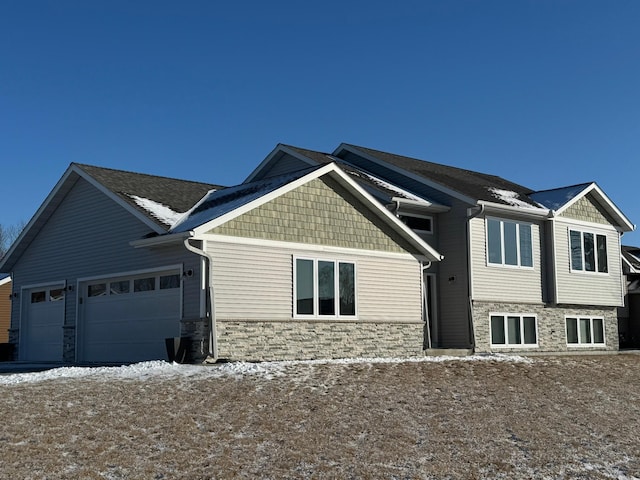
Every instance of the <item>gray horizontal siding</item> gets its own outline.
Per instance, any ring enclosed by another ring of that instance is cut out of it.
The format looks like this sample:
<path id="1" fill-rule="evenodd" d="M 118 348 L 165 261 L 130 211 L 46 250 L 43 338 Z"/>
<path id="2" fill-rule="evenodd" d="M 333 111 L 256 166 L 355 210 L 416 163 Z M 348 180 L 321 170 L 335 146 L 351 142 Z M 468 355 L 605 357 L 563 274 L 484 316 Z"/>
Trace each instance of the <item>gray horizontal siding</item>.
<path id="1" fill-rule="evenodd" d="M 557 302 L 563 304 L 595 305 L 604 306 L 623 306 L 623 289 L 621 273 L 620 238 L 617 231 L 595 227 L 585 227 L 557 220 L 555 227 L 556 256 Z M 570 256 L 569 229 L 593 232 L 599 234 L 605 234 L 607 238 L 608 264 L 608 274 L 603 274 L 576 272 L 570 272 Z"/>
<path id="2" fill-rule="evenodd" d="M 221 320 L 291 320 L 293 312 L 293 256 L 356 262 L 358 319 L 362 321 L 384 321 L 388 322 L 421 321 L 421 296 L 420 263 L 413 259 L 372 257 L 364 255 L 338 254 L 302 249 L 298 251 L 292 243 L 292 248 L 236 244 L 209 240 L 207 248 L 214 261 L 214 282 L 217 318 Z"/>
<path id="3" fill-rule="evenodd" d="M 14 270 L 14 281 L 17 286 L 63 280 L 74 287 L 78 278 L 115 274 L 136 270 L 182 264 L 185 270 L 192 269 L 195 276 L 185 280 L 183 312 L 185 316 L 199 316 L 199 283 L 200 258 L 188 252 L 181 246 L 148 249 L 142 248 L 136 249 L 129 245 L 130 241 L 141 238 L 151 232 L 148 228 L 122 207 L 84 180 L 80 178 L 16 264 Z M 75 325 L 76 311 L 76 290 L 66 295 L 66 325 Z M 17 319 L 19 313 L 18 302 L 14 302 L 13 319 Z"/>
<path id="4" fill-rule="evenodd" d="M 487 301 L 535 303 L 543 302 L 542 283 L 543 273 L 541 230 L 541 223 L 532 223 L 533 269 L 526 268 L 490 266 L 487 262 L 486 225 L 485 218 L 478 217 L 471 220 L 473 291 L 473 299 Z"/>
<path id="5" fill-rule="evenodd" d="M 466 222 L 467 206 L 459 201 L 453 199 L 451 211 L 438 215 L 438 229 L 434 232 L 438 239 L 439 250 L 444 256 L 444 260 L 437 265 L 438 277 L 437 276 L 438 310 L 437 346 L 446 347 L 468 347 L 471 341 L 470 336 L 468 275 L 468 256 Z"/>
<path id="6" fill-rule="evenodd" d="M 304 169 L 310 167 L 309 164 L 299 159 L 287 154 L 282 154 L 278 160 L 274 162 L 266 169 L 260 172 L 259 178 L 268 178 Z"/>

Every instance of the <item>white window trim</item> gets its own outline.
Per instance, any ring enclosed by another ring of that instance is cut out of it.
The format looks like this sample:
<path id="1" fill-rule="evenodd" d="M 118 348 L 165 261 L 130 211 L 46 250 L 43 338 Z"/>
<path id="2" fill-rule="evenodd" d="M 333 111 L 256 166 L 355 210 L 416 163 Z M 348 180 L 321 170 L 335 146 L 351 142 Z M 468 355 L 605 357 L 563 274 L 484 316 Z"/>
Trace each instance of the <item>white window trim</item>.
<path id="1" fill-rule="evenodd" d="M 539 348 L 539 333 L 538 318 L 536 314 L 528 313 L 516 313 L 494 312 L 489 312 L 489 339 L 491 348 L 503 348 L 507 349 L 520 348 Z M 502 316 L 503 320 L 505 336 L 505 342 L 508 342 L 508 324 L 507 317 L 520 317 L 521 340 L 524 342 L 524 317 L 532 317 L 535 321 L 535 327 L 536 343 L 526 343 L 512 344 L 508 343 L 502 344 L 494 344 L 492 340 L 491 321 L 493 316 Z"/>
<path id="2" fill-rule="evenodd" d="M 434 221 L 433 216 L 421 214 L 408 214 L 400 213 L 399 215 L 401 222 L 403 217 L 411 217 L 424 219 L 428 219 L 430 222 L 431 228 L 430 230 L 418 229 L 412 229 L 414 232 L 422 234 L 434 234 Z"/>
<path id="3" fill-rule="evenodd" d="M 566 343 L 568 348 L 587 347 L 597 347 L 599 348 L 606 347 L 606 328 L 605 321 L 604 317 L 593 316 L 571 315 L 567 315 L 565 318 L 565 333 Z M 588 343 L 581 342 L 581 335 L 579 325 L 579 319 L 588 319 L 590 322 L 590 327 L 592 342 Z M 578 343 L 569 343 L 568 339 L 568 335 L 567 322 L 568 319 L 576 319 L 577 323 Z M 603 328 L 603 343 L 595 343 L 593 340 L 594 337 L 593 332 L 593 320 L 601 320 Z"/>
<path id="4" fill-rule="evenodd" d="M 297 256 L 293 256 L 293 277 L 292 300 L 292 310 L 294 319 L 340 319 L 357 320 L 359 304 L 358 299 L 358 267 L 356 261 L 344 259 L 330 259 L 317 257 Z M 299 314 L 297 311 L 296 291 L 297 283 L 297 260 L 307 260 L 313 262 L 313 314 Z M 318 262 L 328 262 L 334 264 L 334 286 L 335 300 L 334 315 L 319 315 L 319 308 L 318 264 Z M 355 315 L 340 315 L 339 280 L 339 263 L 345 263 L 352 264 L 354 268 L 354 279 Z"/>
<path id="5" fill-rule="evenodd" d="M 534 231 L 532 223 L 506 219 L 497 217 L 486 217 L 485 222 L 485 242 L 486 265 L 489 267 L 505 268 L 531 270 L 535 270 L 534 249 Z M 518 261 L 518 265 L 510 265 L 505 263 L 504 232 L 504 222 L 514 223 L 517 226 L 516 231 L 516 252 Z M 491 220 L 500 221 L 501 249 L 501 263 L 492 263 L 489 259 L 489 236 L 488 221 Z M 532 266 L 527 266 L 521 265 L 520 236 L 520 225 L 525 225 L 530 227 L 531 233 L 531 254 Z"/>
<path id="6" fill-rule="evenodd" d="M 602 233 L 598 233 L 594 230 L 568 227 L 567 234 L 567 240 L 569 255 L 569 264 L 570 272 L 575 274 L 588 275 L 609 276 L 610 264 L 611 264 L 608 253 L 609 251 L 609 240 L 606 234 Z M 572 263 L 571 238 L 571 232 L 573 231 L 581 234 L 582 263 L 583 267 L 581 270 L 574 269 Z M 595 271 L 587 271 L 584 267 L 586 262 L 585 261 L 584 234 L 586 233 L 594 235 L 595 264 Z M 597 236 L 605 236 L 607 252 L 607 272 L 602 272 L 598 271 L 597 239 Z"/>

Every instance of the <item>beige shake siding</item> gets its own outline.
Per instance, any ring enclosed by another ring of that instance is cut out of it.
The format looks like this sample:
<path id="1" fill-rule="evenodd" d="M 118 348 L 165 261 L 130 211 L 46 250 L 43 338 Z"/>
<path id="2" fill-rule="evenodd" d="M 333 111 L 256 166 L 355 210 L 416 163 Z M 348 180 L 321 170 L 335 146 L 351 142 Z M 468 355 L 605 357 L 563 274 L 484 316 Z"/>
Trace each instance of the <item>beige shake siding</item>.
<path id="1" fill-rule="evenodd" d="M 542 289 L 541 224 L 536 222 L 516 220 L 525 223 L 530 223 L 532 227 L 533 261 L 533 268 L 510 267 L 489 265 L 487 261 L 486 223 L 485 217 L 477 217 L 471 220 L 472 269 L 473 275 L 473 300 L 532 303 L 539 303 L 543 301 Z M 505 217 L 493 217 L 507 220 Z"/>
<path id="2" fill-rule="evenodd" d="M 402 253 L 413 253 L 414 249 L 397 234 L 337 183 L 326 177 L 313 180 L 214 229 L 208 233 L 329 246 Z"/>

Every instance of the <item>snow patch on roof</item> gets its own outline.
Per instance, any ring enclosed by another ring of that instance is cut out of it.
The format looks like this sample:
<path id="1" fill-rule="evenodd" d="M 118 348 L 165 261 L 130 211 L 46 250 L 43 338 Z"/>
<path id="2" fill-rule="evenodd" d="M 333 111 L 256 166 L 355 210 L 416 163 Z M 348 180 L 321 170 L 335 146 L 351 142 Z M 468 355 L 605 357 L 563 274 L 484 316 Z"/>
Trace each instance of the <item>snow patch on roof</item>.
<path id="1" fill-rule="evenodd" d="M 172 226 L 182 217 L 183 213 L 179 212 L 176 212 L 169 207 L 165 205 L 146 198 L 141 197 L 134 195 L 130 195 L 137 205 L 147 211 L 154 217 L 170 227 Z"/>
<path id="2" fill-rule="evenodd" d="M 421 202 L 426 202 L 425 199 L 407 191 L 397 186 L 387 182 L 377 177 L 358 169 L 359 170 L 353 170 L 352 173 L 353 174 L 363 177 L 367 179 L 376 185 L 386 190 L 394 193 L 398 196 L 406 199 Z"/>
<path id="3" fill-rule="evenodd" d="M 318 167 L 311 168 L 267 179 L 217 190 L 212 190 L 197 204 L 172 225 L 171 233 L 188 231 L 215 219 L 260 198 L 305 175 Z"/>
<path id="4" fill-rule="evenodd" d="M 520 195 L 516 192 L 508 190 L 499 189 L 494 187 L 487 187 L 487 190 L 497 199 L 509 205 L 518 207 L 527 208 L 534 208 L 538 209 L 540 207 L 520 198 Z"/>

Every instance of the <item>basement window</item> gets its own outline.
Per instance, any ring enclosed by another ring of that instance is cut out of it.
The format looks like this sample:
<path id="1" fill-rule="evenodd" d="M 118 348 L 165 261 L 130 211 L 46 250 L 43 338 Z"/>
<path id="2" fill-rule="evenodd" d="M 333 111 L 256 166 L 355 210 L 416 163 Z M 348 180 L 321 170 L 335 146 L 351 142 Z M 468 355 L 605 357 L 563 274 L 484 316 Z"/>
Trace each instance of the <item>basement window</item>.
<path id="1" fill-rule="evenodd" d="M 521 346 L 532 347 L 537 347 L 537 323 L 535 315 L 505 314 L 490 314 L 491 346 L 496 347 L 517 347 Z"/>

